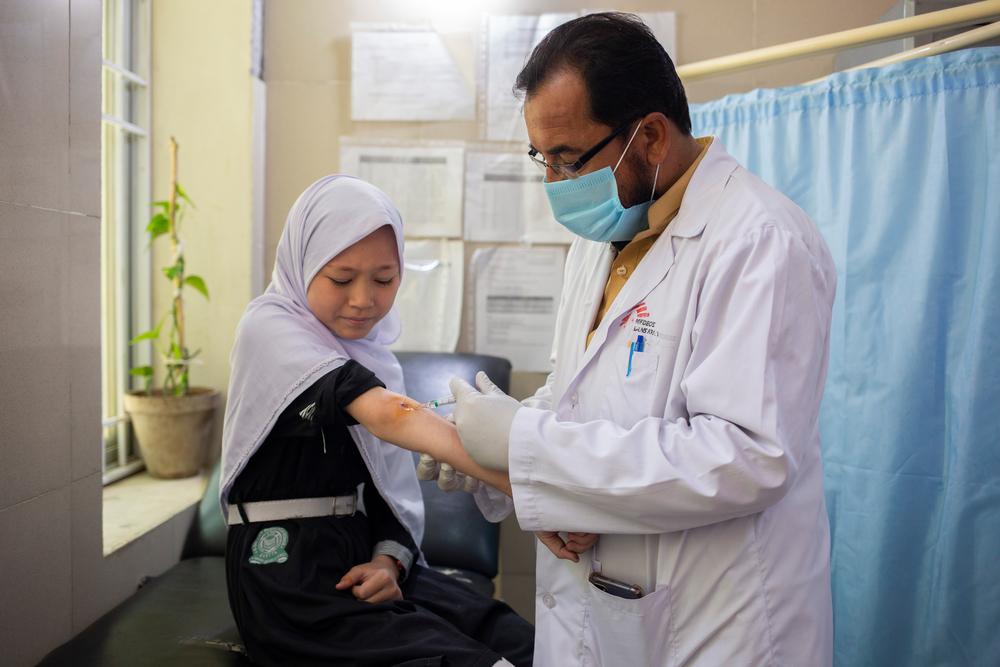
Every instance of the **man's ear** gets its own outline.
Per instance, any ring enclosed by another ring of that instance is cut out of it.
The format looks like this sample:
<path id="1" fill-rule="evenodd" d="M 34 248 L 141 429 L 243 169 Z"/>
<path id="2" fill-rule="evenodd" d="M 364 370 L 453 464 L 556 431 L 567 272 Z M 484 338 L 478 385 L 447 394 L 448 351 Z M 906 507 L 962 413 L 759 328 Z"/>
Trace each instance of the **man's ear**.
<path id="1" fill-rule="evenodd" d="M 645 117 L 642 131 L 645 147 L 645 161 L 650 167 L 662 164 L 669 152 L 672 141 L 675 134 L 675 129 L 671 121 L 663 114 L 659 112 L 652 112 Z"/>

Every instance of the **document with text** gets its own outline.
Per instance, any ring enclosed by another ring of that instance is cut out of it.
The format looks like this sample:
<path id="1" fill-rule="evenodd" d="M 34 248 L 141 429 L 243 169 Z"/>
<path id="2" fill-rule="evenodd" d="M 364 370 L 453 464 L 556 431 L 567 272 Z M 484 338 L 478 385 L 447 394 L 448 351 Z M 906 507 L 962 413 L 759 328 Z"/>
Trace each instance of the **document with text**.
<path id="1" fill-rule="evenodd" d="M 559 247 L 501 247 L 479 250 L 472 256 L 471 269 L 475 281 L 474 336 L 476 352 L 504 357 L 510 360 L 515 370 L 547 372 L 552 369 L 550 361 L 556 315 L 563 281 L 564 250 Z"/>

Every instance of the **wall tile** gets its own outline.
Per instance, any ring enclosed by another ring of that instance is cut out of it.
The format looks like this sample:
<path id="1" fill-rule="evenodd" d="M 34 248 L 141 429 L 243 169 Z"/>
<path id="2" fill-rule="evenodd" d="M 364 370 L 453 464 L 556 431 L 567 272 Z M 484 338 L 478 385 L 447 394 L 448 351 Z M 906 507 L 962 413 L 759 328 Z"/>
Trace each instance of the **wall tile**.
<path id="1" fill-rule="evenodd" d="M 72 456 L 72 479 L 76 480 L 101 470 L 102 440 L 100 320 L 100 221 L 89 217 L 69 216 L 69 242 L 67 274 L 69 301 L 69 320 L 66 326 L 69 357 L 70 419 Z"/>
<path id="2" fill-rule="evenodd" d="M 3 566 L 0 570 L 0 588 L 3 592 L 3 602 L 0 606 L 0 646 L 3 652 L 2 664 L 14 667 L 34 665 L 53 648 L 71 637 L 70 520 L 70 487 L 64 487 L 0 511 L 0 542 L 3 546 Z"/>
<path id="3" fill-rule="evenodd" d="M 0 322 L 0 350 L 14 345 L 45 347 L 66 344 L 65 327 L 68 322 L 69 294 L 68 274 L 69 250 L 68 215 L 25 206 L 16 206 L 0 203 L 0 264 L 4 270 L 4 278 L 0 286 L 0 305 L 3 309 L 4 317 Z"/>
<path id="4" fill-rule="evenodd" d="M 69 194 L 68 209 L 96 217 L 100 217 L 101 199 L 100 191 L 101 71 L 101 32 L 102 4 L 100 0 L 70 0 L 70 27 L 69 44 L 70 54 L 69 103 Z"/>
<path id="5" fill-rule="evenodd" d="M 72 519 L 71 532 L 73 596 L 71 607 L 73 634 L 77 633 L 86 627 L 122 599 L 135 590 L 135 582 L 124 581 L 118 586 L 107 586 L 109 577 L 103 576 L 106 568 L 103 562 L 102 541 L 102 474 L 97 473 L 75 481 L 71 485 L 71 511 Z M 126 590 L 118 591 L 119 586 Z"/>
<path id="6" fill-rule="evenodd" d="M 68 141 L 69 117 L 69 6 L 67 1 L 5 0 L 0 6 L 0 94 L 0 155 L 0 201 L 11 201 L 62 209 L 66 206 L 69 174 Z"/>
<path id="7" fill-rule="evenodd" d="M 0 366 L 4 371 L 5 380 L 0 385 L 0 411 L 4 416 L 0 422 L 3 433 L 3 445 L 0 449 L 0 507 L 6 507 L 68 484 L 71 477 L 71 465 L 69 389 L 67 380 L 68 354 L 63 348 L 32 348 L 0 350 Z"/>
<path id="8" fill-rule="evenodd" d="M 68 268 L 68 215 L 0 204 L 0 266 L 4 266 L 4 279 L 0 287 L 0 359 L 5 379 L 0 385 L 0 425 L 3 429 L 4 444 L 0 449 L 0 507 L 5 507 L 68 484 L 71 474 L 69 365 L 71 352 L 67 342 L 71 334 L 69 329 L 70 291 Z"/>

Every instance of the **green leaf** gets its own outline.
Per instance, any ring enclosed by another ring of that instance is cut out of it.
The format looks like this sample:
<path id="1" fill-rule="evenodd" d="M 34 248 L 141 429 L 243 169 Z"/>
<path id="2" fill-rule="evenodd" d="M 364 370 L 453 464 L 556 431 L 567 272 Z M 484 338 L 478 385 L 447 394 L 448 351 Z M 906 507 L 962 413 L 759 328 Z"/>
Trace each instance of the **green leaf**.
<path id="1" fill-rule="evenodd" d="M 164 267 L 162 270 L 168 279 L 173 280 L 183 272 L 183 265 L 180 263 L 178 263 L 168 267 Z"/>
<path id="2" fill-rule="evenodd" d="M 147 226 L 146 231 L 150 233 L 152 239 L 169 232 L 170 224 L 169 218 L 164 213 L 158 213 L 152 217 L 152 218 Z"/>
<path id="3" fill-rule="evenodd" d="M 141 366 L 130 369 L 130 374 L 134 376 L 149 377 L 153 376 L 153 366 Z"/>
<path id="4" fill-rule="evenodd" d="M 165 318 L 165 315 L 158 323 L 155 328 L 140 334 L 130 340 L 130 345 L 146 340 L 153 340 L 154 342 L 159 338 Z"/>
<path id="5" fill-rule="evenodd" d="M 182 187 L 178 182 L 175 186 L 177 195 L 187 202 L 190 205 L 194 208 L 197 208 L 193 201 L 190 199 Z"/>
<path id="6" fill-rule="evenodd" d="M 170 350 L 168 354 L 168 359 L 167 363 L 169 364 L 169 359 L 174 359 L 183 360 L 184 358 L 183 353 L 180 347 L 177 343 L 172 343 Z"/>
<path id="7" fill-rule="evenodd" d="M 185 278 L 184 283 L 191 286 L 203 295 L 207 299 L 209 299 L 208 291 L 203 279 L 199 276 L 195 275 L 190 275 Z"/>
<path id="8" fill-rule="evenodd" d="M 161 200 L 152 202 L 152 206 L 160 208 L 165 212 L 169 212 L 170 204 L 168 200 Z"/>
<path id="9" fill-rule="evenodd" d="M 130 345 L 135 344 L 144 340 L 153 340 L 158 338 L 160 333 L 159 328 L 151 330 L 142 333 L 136 336 L 128 342 Z"/>

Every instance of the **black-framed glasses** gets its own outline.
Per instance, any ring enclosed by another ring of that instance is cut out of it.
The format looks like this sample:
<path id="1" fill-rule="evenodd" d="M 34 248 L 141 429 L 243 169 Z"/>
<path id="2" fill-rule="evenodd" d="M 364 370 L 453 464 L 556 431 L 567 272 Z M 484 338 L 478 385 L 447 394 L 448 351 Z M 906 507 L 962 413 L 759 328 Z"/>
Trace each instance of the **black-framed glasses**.
<path id="1" fill-rule="evenodd" d="M 633 119 L 619 126 L 603 139 L 585 152 L 575 162 L 562 164 L 548 163 L 541 157 L 538 148 L 531 147 L 528 153 L 529 158 L 543 170 L 551 169 L 556 174 L 564 178 L 575 178 L 588 161 L 596 155 L 614 139 L 630 127 L 636 121 Z"/>

